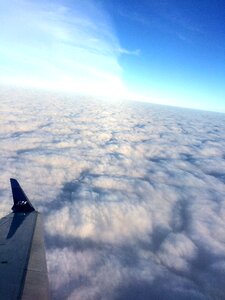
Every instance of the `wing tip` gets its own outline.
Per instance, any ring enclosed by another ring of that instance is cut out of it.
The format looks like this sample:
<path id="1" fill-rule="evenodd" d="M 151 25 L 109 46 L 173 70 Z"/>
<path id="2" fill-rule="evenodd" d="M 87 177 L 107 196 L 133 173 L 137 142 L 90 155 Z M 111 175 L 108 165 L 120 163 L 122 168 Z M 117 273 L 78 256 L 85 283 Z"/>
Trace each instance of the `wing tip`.
<path id="1" fill-rule="evenodd" d="M 19 183 L 16 179 L 12 178 L 10 178 L 10 180 L 12 192 L 14 204 L 12 208 L 13 212 L 30 212 L 35 211 L 34 207 L 33 207 L 25 193 L 21 187 Z"/>
<path id="2" fill-rule="evenodd" d="M 13 178 L 10 178 L 11 187 L 14 188 L 18 188 L 20 186 L 17 180 Z"/>

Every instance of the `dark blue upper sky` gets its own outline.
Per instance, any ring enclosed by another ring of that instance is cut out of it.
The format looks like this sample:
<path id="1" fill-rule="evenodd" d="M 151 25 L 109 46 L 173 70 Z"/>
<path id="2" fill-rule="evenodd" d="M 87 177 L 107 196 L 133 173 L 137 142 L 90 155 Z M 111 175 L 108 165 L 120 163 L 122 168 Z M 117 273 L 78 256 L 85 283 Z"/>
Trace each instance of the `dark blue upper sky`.
<path id="1" fill-rule="evenodd" d="M 38 1 L 30 0 L 14 0 L 8 1 L 0 0 L 1 35 L 0 58 L 1 67 L 0 74 L 0 82 L 5 83 L 25 85 L 70 91 L 88 92 L 95 95 L 108 95 L 118 97 L 132 98 L 151 102 L 213 110 L 225 112 L 225 0 L 191 0 L 187 1 L 163 0 L 122 0 L 84 0 L 80 1 L 64 0 L 42 0 Z"/>
<path id="2" fill-rule="evenodd" d="M 187 103 L 197 102 L 201 105 L 206 107 L 224 107 L 225 101 L 225 2 L 220 0 L 212 1 L 195 1 L 191 0 L 187 1 L 159 1 L 151 1 L 146 0 L 138 1 L 123 1 L 113 0 L 110 5 L 109 11 L 112 11 L 113 16 L 116 26 L 116 30 L 122 47 L 129 49 L 140 49 L 140 54 L 136 56 L 131 56 L 125 55 L 121 57 L 121 63 L 125 70 L 131 70 L 125 74 L 125 80 L 146 93 L 153 91 L 160 94 L 175 98 L 178 104 L 183 102 Z"/>

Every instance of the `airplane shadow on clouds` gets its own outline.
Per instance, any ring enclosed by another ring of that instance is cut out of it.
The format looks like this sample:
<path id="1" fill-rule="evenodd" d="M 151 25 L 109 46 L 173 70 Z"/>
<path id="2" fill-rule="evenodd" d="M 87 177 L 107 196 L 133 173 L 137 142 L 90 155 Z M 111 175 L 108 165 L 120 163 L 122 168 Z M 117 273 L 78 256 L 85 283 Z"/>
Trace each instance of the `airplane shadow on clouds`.
<path id="1" fill-rule="evenodd" d="M 177 201 L 174 206 L 172 220 L 170 227 L 164 227 L 159 224 L 154 226 L 152 232 L 148 234 L 148 238 L 137 237 L 135 244 L 128 242 L 119 243 L 101 240 L 91 237 L 72 236 L 66 232 L 63 234 L 56 233 L 46 235 L 46 248 L 49 253 L 56 249 L 62 252 L 67 248 L 75 255 L 79 253 L 85 257 L 86 253 L 92 253 L 101 258 L 96 260 L 92 267 L 91 271 L 97 274 L 102 272 L 104 265 L 116 261 L 120 267 L 115 269 L 115 272 L 126 269 L 126 274 L 121 275 L 123 279 L 113 290 L 112 294 L 92 295 L 92 299 L 104 299 L 102 298 L 123 300 L 128 299 L 158 299 L 162 300 L 179 299 L 183 300 L 190 299 L 200 300 L 207 299 L 213 299 L 211 296 L 218 294 L 216 299 L 222 299 L 223 288 L 220 275 L 218 281 L 214 283 L 214 287 L 209 287 L 211 267 L 219 258 L 210 251 L 197 244 L 195 240 L 191 240 L 197 249 L 195 257 L 187 259 L 188 270 L 180 270 L 161 259 L 162 249 L 171 237 L 177 234 L 179 243 L 179 235 L 188 235 L 188 230 L 191 217 L 188 204 L 181 196 L 179 203 Z M 85 178 L 93 175 L 87 170 L 82 172 L 78 180 L 65 183 L 56 199 L 46 205 L 47 218 L 56 211 L 60 211 L 63 207 L 72 205 L 76 202 L 83 201 L 80 197 L 80 191 L 85 184 Z M 66 283 L 56 291 L 54 291 L 56 299 L 67 299 L 79 289 L 89 289 L 93 284 L 92 279 L 87 271 L 79 270 L 79 276 L 71 276 L 67 277 Z M 143 265 L 144 257 L 139 253 L 147 253 L 148 257 L 148 265 Z M 171 256 L 178 261 L 183 254 L 178 252 Z M 99 187 L 94 191 L 104 195 L 105 189 Z M 142 274 L 147 271 L 152 276 L 147 279 Z M 170 260 L 170 255 L 166 259 Z M 115 192 L 112 188 L 111 193 Z M 76 264 L 73 268 L 76 270 Z M 92 176 L 100 176 L 96 174 Z M 75 214 L 72 218 L 76 218 Z M 104 288 L 104 281 L 102 285 Z"/>

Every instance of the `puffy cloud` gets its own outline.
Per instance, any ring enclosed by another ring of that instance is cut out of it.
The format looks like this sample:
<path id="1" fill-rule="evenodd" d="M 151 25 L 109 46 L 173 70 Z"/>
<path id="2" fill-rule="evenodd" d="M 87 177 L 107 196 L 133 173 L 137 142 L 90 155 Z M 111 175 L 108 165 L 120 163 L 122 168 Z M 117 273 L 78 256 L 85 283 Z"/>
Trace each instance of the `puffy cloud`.
<path id="1" fill-rule="evenodd" d="M 51 289 L 55 299 L 224 299 L 225 227 L 225 192 L 224 171 L 225 167 L 224 116 L 220 114 L 135 103 L 111 103 L 85 97 L 20 90 L 9 90 L 1 88 L 1 108 L 0 131 L 1 144 L 0 167 L 0 206 L 2 215 L 10 209 L 9 177 L 17 177 L 34 205 L 43 212 L 45 221 L 47 257 Z"/>

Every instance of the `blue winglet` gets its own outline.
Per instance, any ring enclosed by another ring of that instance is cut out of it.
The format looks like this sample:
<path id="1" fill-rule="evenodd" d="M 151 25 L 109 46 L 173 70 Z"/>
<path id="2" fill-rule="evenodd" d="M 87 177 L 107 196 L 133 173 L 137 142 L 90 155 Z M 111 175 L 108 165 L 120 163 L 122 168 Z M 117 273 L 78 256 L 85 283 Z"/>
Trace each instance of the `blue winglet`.
<path id="1" fill-rule="evenodd" d="M 14 213 L 18 212 L 22 212 L 26 213 L 27 212 L 31 212 L 35 210 L 31 203 L 18 182 L 16 179 L 10 178 L 11 186 L 13 197 L 14 204 L 12 208 L 12 209 Z"/>

